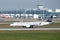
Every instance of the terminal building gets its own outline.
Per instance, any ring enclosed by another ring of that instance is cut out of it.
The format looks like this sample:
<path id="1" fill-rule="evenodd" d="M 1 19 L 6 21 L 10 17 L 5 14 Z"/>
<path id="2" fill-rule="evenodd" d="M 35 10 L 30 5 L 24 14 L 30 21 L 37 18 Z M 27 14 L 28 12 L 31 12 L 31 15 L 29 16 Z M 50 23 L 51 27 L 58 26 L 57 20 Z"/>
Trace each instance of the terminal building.
<path id="1" fill-rule="evenodd" d="M 18 19 L 16 18 L 20 19 L 24 19 L 22 18 L 29 19 L 27 18 L 32 19 L 37 19 L 48 18 L 52 16 L 55 17 L 60 18 L 60 9 L 56 9 L 52 10 L 54 9 L 49 9 L 47 8 L 42 5 L 37 5 L 37 8 L 29 9 L 22 9 L 15 11 L 16 10 L 10 11 L 0 11 L 0 18 L 14 18 Z"/>

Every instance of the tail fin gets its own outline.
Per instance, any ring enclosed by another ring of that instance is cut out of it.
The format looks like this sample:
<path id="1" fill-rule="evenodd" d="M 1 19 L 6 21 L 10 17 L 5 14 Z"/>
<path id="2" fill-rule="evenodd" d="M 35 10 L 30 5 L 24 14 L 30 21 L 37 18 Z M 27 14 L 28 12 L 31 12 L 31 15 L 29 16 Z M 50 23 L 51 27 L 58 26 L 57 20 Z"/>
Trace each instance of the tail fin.
<path id="1" fill-rule="evenodd" d="M 51 22 L 53 21 L 48 19 L 47 22 Z"/>
<path id="2" fill-rule="evenodd" d="M 48 22 L 52 22 L 53 16 L 52 16 L 46 21 Z"/>

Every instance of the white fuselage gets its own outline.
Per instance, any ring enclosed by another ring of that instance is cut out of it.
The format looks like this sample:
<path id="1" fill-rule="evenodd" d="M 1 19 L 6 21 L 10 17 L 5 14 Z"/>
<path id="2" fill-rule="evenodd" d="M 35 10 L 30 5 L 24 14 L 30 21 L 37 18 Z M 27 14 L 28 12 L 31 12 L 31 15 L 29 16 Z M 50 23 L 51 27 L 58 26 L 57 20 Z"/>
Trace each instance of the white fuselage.
<path id="1" fill-rule="evenodd" d="M 44 22 L 39 21 L 35 22 L 15 22 L 9 25 L 12 26 L 23 26 L 30 27 L 32 25 L 46 25 L 50 23 L 51 22 Z"/>

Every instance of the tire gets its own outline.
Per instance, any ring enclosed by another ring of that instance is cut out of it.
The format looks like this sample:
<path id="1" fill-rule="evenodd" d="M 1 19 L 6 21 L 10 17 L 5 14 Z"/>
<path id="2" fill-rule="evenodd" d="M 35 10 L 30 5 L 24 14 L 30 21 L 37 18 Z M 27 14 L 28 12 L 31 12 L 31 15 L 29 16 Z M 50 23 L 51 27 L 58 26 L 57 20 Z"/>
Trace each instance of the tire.
<path id="1" fill-rule="evenodd" d="M 33 25 L 32 25 L 28 28 L 33 28 Z"/>
<path id="2" fill-rule="evenodd" d="M 26 28 L 26 26 L 23 26 L 23 28 Z"/>

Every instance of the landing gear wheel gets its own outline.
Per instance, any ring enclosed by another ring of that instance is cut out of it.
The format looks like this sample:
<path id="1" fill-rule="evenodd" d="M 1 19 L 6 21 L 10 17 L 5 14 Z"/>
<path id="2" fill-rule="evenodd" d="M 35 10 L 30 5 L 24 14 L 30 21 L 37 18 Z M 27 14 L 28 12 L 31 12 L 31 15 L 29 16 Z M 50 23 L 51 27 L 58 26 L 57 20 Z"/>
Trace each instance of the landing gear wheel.
<path id="1" fill-rule="evenodd" d="M 26 28 L 26 26 L 23 26 L 23 28 Z"/>
<path id="2" fill-rule="evenodd" d="M 32 25 L 28 28 L 33 28 L 33 25 Z"/>

